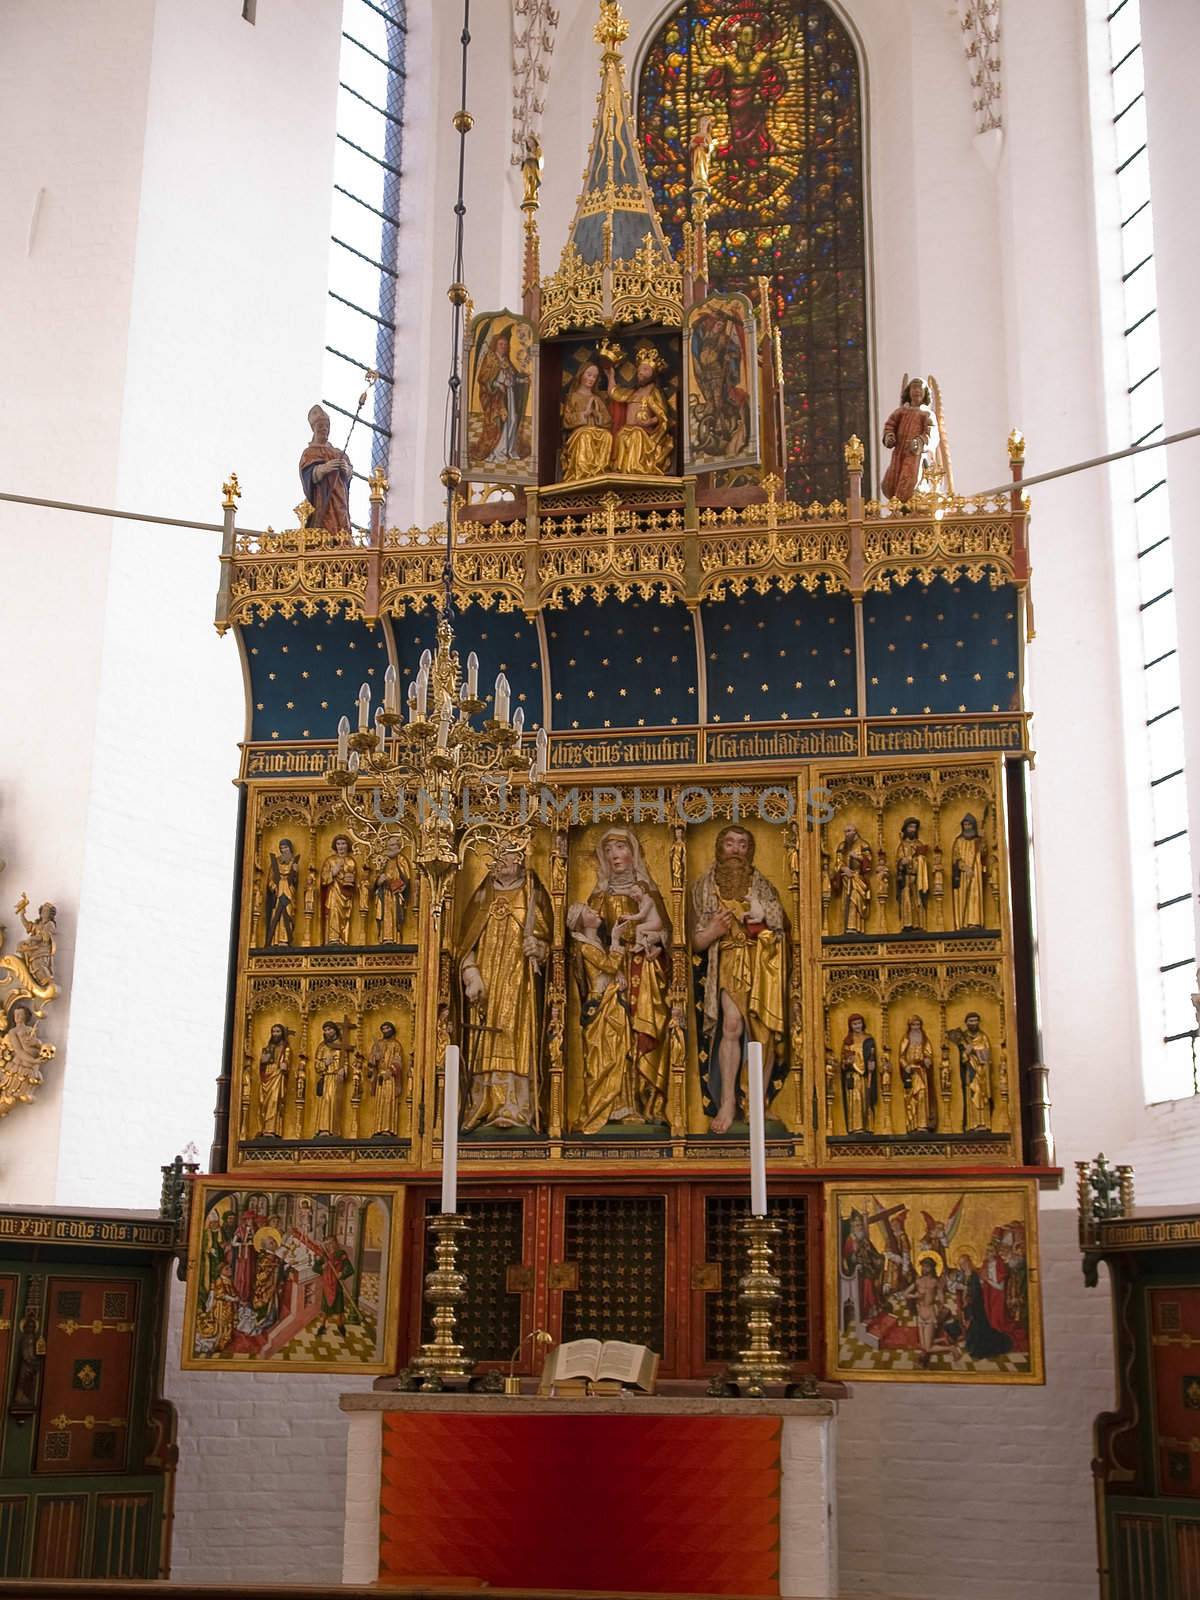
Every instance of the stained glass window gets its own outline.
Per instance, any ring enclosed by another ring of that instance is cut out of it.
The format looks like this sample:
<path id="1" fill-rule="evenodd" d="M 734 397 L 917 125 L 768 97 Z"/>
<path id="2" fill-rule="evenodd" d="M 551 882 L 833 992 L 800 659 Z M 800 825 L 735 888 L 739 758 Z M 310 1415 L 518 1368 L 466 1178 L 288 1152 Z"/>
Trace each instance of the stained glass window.
<path id="1" fill-rule="evenodd" d="M 788 421 L 788 490 L 797 500 L 845 498 L 842 446 L 852 433 L 868 440 L 868 367 L 861 88 L 856 52 L 846 28 L 823 0 L 686 0 L 662 23 L 646 54 L 638 84 L 639 127 L 647 173 L 665 227 L 678 248 L 689 212 L 690 143 L 701 116 L 709 115 L 716 141 L 710 168 L 712 191 L 707 240 L 713 286 L 743 289 L 757 300 L 759 275 L 768 276 L 774 312 L 781 328 Z"/>

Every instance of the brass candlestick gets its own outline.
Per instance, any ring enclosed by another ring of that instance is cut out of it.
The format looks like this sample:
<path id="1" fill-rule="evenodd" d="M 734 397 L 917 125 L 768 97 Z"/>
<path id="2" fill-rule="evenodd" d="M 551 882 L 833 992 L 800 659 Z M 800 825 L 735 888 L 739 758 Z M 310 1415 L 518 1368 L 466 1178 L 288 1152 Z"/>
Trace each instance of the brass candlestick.
<path id="1" fill-rule="evenodd" d="M 742 1394 L 755 1398 L 764 1397 L 767 1383 L 785 1383 L 789 1375 L 789 1365 L 778 1350 L 772 1348 L 772 1309 L 781 1299 L 780 1279 L 771 1271 L 772 1241 L 781 1231 L 778 1222 L 768 1216 L 749 1215 L 738 1221 L 737 1230 L 747 1241 L 749 1269 L 739 1281 L 739 1299 L 747 1309 L 748 1346 L 739 1353 L 740 1359 L 729 1368 L 728 1379 L 737 1385 Z"/>
<path id="2" fill-rule="evenodd" d="M 435 1268 L 425 1276 L 425 1298 L 433 1307 L 434 1340 L 423 1345 L 411 1367 L 425 1390 L 440 1390 L 448 1381 L 469 1379 L 474 1365 L 455 1338 L 459 1307 L 466 1299 L 466 1275 L 457 1268 L 459 1246 L 470 1225 L 467 1217 L 457 1213 L 437 1213 L 429 1217 L 427 1225 L 435 1240 Z"/>

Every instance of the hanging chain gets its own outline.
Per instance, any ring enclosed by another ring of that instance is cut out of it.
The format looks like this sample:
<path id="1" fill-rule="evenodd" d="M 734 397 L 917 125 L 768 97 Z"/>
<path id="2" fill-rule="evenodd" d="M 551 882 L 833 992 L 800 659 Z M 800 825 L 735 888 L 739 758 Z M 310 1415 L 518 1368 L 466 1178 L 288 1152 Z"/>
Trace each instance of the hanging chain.
<path id="1" fill-rule="evenodd" d="M 466 208 L 464 197 L 466 136 L 473 126 L 473 119 L 467 108 L 467 69 L 470 40 L 469 22 L 470 0 L 464 0 L 461 45 L 460 105 L 452 123 L 459 134 L 458 181 L 454 210 L 455 220 L 452 280 L 447 292 L 452 306 L 450 368 L 448 383 L 448 415 L 446 443 L 446 464 L 441 475 L 446 491 L 446 539 L 443 572 L 443 612 L 448 618 L 453 609 L 453 556 L 455 501 L 462 475 L 460 466 L 462 419 L 462 354 L 464 339 L 464 309 L 468 298 L 464 277 L 464 228 Z"/>

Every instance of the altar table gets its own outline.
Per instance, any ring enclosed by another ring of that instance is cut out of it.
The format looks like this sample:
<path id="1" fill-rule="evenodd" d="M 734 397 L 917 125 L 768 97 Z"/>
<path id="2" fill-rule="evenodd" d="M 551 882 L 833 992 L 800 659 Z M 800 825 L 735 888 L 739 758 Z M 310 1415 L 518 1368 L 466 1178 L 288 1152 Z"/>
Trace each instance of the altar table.
<path id="1" fill-rule="evenodd" d="M 837 1594 L 834 1493 L 835 1400 L 753 1400 L 628 1396 L 571 1400 L 477 1395 L 374 1392 L 342 1395 L 340 1405 L 349 1416 L 343 1579 L 345 1583 L 485 1584 L 497 1588 L 759 1595 L 816 1600 Z"/>

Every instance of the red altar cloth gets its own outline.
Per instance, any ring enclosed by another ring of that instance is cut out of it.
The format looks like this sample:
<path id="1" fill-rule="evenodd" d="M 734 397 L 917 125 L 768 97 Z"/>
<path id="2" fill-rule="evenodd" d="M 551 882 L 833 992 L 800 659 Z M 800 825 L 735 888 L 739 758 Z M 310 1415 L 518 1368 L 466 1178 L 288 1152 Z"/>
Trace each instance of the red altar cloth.
<path id="1" fill-rule="evenodd" d="M 379 1581 L 480 1579 L 497 1588 L 585 1589 L 778 1596 L 781 1419 L 594 1415 L 581 1400 L 579 1416 L 394 1413 L 383 1414 Z"/>

